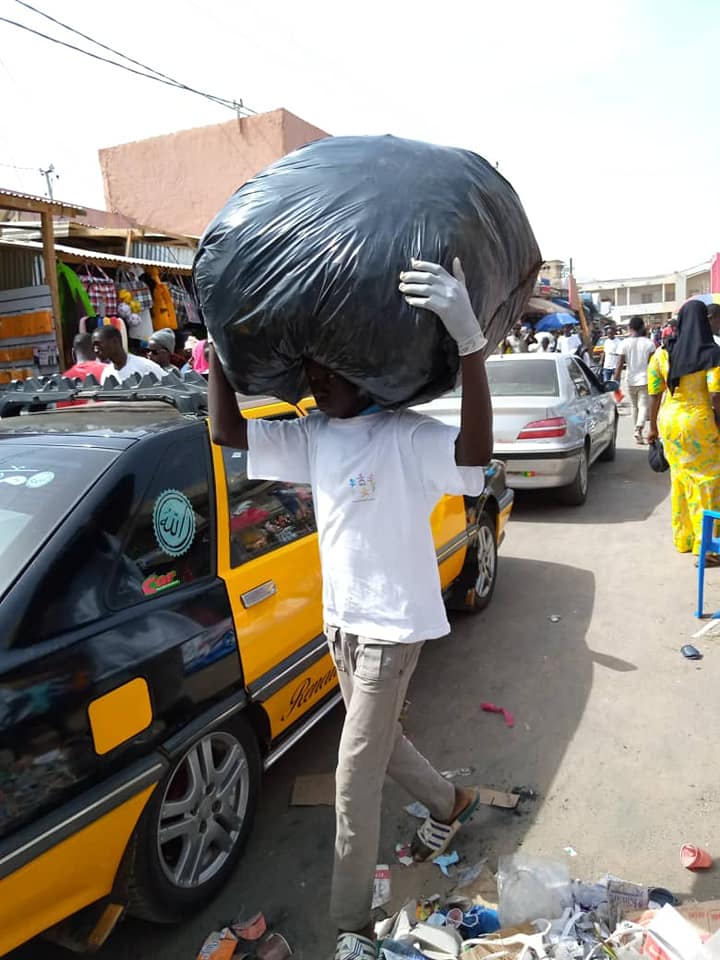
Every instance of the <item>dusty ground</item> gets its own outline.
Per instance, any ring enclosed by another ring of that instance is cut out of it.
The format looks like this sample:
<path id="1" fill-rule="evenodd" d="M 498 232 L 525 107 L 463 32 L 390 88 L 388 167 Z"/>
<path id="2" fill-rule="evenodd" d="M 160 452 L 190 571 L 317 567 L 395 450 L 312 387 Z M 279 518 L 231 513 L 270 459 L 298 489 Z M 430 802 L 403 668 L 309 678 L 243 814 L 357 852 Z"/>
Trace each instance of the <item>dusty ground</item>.
<path id="1" fill-rule="evenodd" d="M 540 793 L 537 802 L 524 804 L 522 816 L 486 808 L 458 838 L 456 848 L 470 862 L 487 855 L 493 868 L 498 855 L 519 849 L 563 857 L 566 846 L 578 851 L 570 866 L 575 875 L 590 879 L 606 872 L 670 888 L 686 898 L 720 897 L 720 869 L 695 876 L 679 867 L 678 848 L 686 839 L 720 853 L 718 751 L 720 736 L 720 632 L 699 643 L 706 658 L 696 663 L 684 660 L 678 650 L 699 626 L 693 616 L 697 575 L 690 558 L 677 555 L 670 544 L 668 478 L 649 471 L 645 450 L 632 445 L 628 420 L 623 418 L 617 461 L 592 468 L 589 500 L 583 508 L 557 508 L 547 495 L 519 496 L 502 557 L 497 592 L 489 610 L 478 618 L 456 616 L 450 638 L 428 644 L 413 683 L 407 727 L 414 740 L 441 769 L 474 766 L 472 781 L 507 787 L 530 785 Z M 262 909 L 304 960 L 324 960 L 334 941 L 326 914 L 333 835 L 333 812 L 329 807 L 290 808 L 288 802 L 293 779 L 297 774 L 332 771 L 341 718 L 337 711 L 268 774 L 257 828 L 235 878 L 211 907 L 179 928 L 157 928 L 130 919 L 122 924 L 100 955 L 106 960 L 193 960 L 207 932 L 228 921 L 240 910 Z M 401 811 L 408 798 L 391 783 L 386 784 L 380 861 L 392 862 L 395 842 L 409 837 L 413 821 Z M 68 954 L 36 942 L 13 954 L 14 960 L 59 960 Z M 516 726 L 509 730 L 499 716 L 480 713 L 478 703 L 492 699 L 515 712 Z M 720 569 L 708 571 L 710 607 L 720 607 Z"/>

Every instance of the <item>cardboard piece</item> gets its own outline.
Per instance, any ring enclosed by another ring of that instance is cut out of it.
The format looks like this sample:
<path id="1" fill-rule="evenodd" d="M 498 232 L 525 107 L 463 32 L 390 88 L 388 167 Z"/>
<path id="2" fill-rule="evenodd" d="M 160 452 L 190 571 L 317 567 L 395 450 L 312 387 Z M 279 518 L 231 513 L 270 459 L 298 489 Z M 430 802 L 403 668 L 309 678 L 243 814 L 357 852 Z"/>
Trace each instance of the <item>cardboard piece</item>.
<path id="1" fill-rule="evenodd" d="M 487 787 L 479 787 L 480 803 L 485 805 L 507 809 L 515 809 L 520 801 L 520 795 L 497 790 Z"/>
<path id="2" fill-rule="evenodd" d="M 372 907 L 373 910 L 377 908 L 385 906 L 391 898 L 392 882 L 391 870 L 388 864 L 377 864 L 374 877 Z"/>
<path id="3" fill-rule="evenodd" d="M 292 806 L 309 806 L 324 805 L 335 806 L 335 773 L 320 774 L 299 776 L 295 779 L 290 802 Z M 506 809 L 515 809 L 520 801 L 520 795 L 502 791 L 489 787 L 482 786 L 478 788 L 480 803 L 484 805 Z"/>
<path id="4" fill-rule="evenodd" d="M 497 880 L 487 864 L 483 866 L 478 877 L 466 885 L 457 885 L 454 891 L 454 896 L 470 899 L 474 904 L 497 909 L 498 899 Z M 460 873 L 458 879 L 461 880 L 462 874 Z"/>
<path id="5" fill-rule="evenodd" d="M 666 904 L 661 910 L 657 911 L 648 928 L 642 949 L 642 954 L 654 960 L 683 960 L 695 957 L 701 945 L 700 939 L 694 928 L 671 905 Z"/>
<path id="6" fill-rule="evenodd" d="M 429 899 L 435 895 L 445 898 L 455 889 L 456 880 L 444 877 L 433 862 L 422 862 L 409 867 L 399 865 L 390 865 L 391 880 L 390 885 L 390 898 L 383 908 L 389 917 L 399 912 L 408 902 Z"/>
<path id="7" fill-rule="evenodd" d="M 290 804 L 294 806 L 308 806 L 327 805 L 335 807 L 335 773 L 299 776 L 295 778 Z"/>
<path id="8" fill-rule="evenodd" d="M 611 931 L 629 912 L 646 909 L 648 903 L 648 888 L 641 885 L 610 876 L 608 880 L 608 911 Z"/>
<path id="9" fill-rule="evenodd" d="M 229 960 L 232 958 L 238 943 L 237 939 L 228 928 L 224 928 L 220 931 L 213 931 L 207 937 L 197 956 L 197 960 Z"/>
<path id="10" fill-rule="evenodd" d="M 720 900 L 684 904 L 674 909 L 690 924 L 702 938 L 706 938 L 720 931 Z M 648 910 L 634 912 L 627 915 L 627 919 L 646 927 L 657 917 L 660 911 L 655 909 L 646 909 Z"/>

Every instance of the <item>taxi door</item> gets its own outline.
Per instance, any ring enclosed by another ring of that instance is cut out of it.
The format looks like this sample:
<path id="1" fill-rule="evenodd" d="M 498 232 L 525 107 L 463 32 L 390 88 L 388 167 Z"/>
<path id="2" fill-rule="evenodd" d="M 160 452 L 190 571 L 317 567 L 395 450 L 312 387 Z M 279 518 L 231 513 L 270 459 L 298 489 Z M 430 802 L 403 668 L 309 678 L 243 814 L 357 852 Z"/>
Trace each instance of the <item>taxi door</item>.
<path id="1" fill-rule="evenodd" d="M 269 718 L 273 739 L 290 727 L 337 686 L 337 678 L 323 634 L 320 562 L 310 485 L 247 479 L 247 452 L 212 445 L 216 487 L 218 527 L 218 573 L 226 583 L 236 629 L 246 688 L 254 700 L 261 702 Z"/>
<path id="2" fill-rule="evenodd" d="M 464 498 L 460 496 L 443 495 L 431 514 L 431 526 L 439 565 L 442 588 L 445 589 L 460 575 L 465 559 L 468 541 L 467 519 Z"/>

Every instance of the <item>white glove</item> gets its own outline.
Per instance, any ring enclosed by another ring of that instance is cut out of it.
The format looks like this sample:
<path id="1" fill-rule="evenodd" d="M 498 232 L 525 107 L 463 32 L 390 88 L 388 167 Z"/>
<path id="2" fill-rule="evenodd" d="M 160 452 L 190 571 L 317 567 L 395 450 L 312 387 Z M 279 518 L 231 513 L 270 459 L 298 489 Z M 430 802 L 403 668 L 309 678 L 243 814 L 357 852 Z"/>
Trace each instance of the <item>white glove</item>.
<path id="1" fill-rule="evenodd" d="M 430 310 L 440 318 L 450 335 L 457 342 L 459 355 L 464 356 L 481 350 L 488 343 L 471 305 L 460 260 L 456 257 L 453 261 L 453 277 L 439 264 L 412 259 L 411 264 L 412 270 L 401 273 L 399 289 L 409 305 Z"/>

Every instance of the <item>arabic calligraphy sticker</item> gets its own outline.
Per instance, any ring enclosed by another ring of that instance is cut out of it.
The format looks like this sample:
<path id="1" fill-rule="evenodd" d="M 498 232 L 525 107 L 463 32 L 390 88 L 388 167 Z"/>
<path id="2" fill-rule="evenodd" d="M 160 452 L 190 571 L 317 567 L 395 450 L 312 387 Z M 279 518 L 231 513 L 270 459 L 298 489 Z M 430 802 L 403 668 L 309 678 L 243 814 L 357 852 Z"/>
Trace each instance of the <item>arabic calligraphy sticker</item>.
<path id="1" fill-rule="evenodd" d="M 195 537 L 196 527 L 195 515 L 190 500 L 180 491 L 173 489 L 169 489 L 162 492 L 155 503 L 153 511 L 153 526 L 156 540 L 161 550 L 170 556 L 176 557 L 182 555 L 188 551 Z"/>

